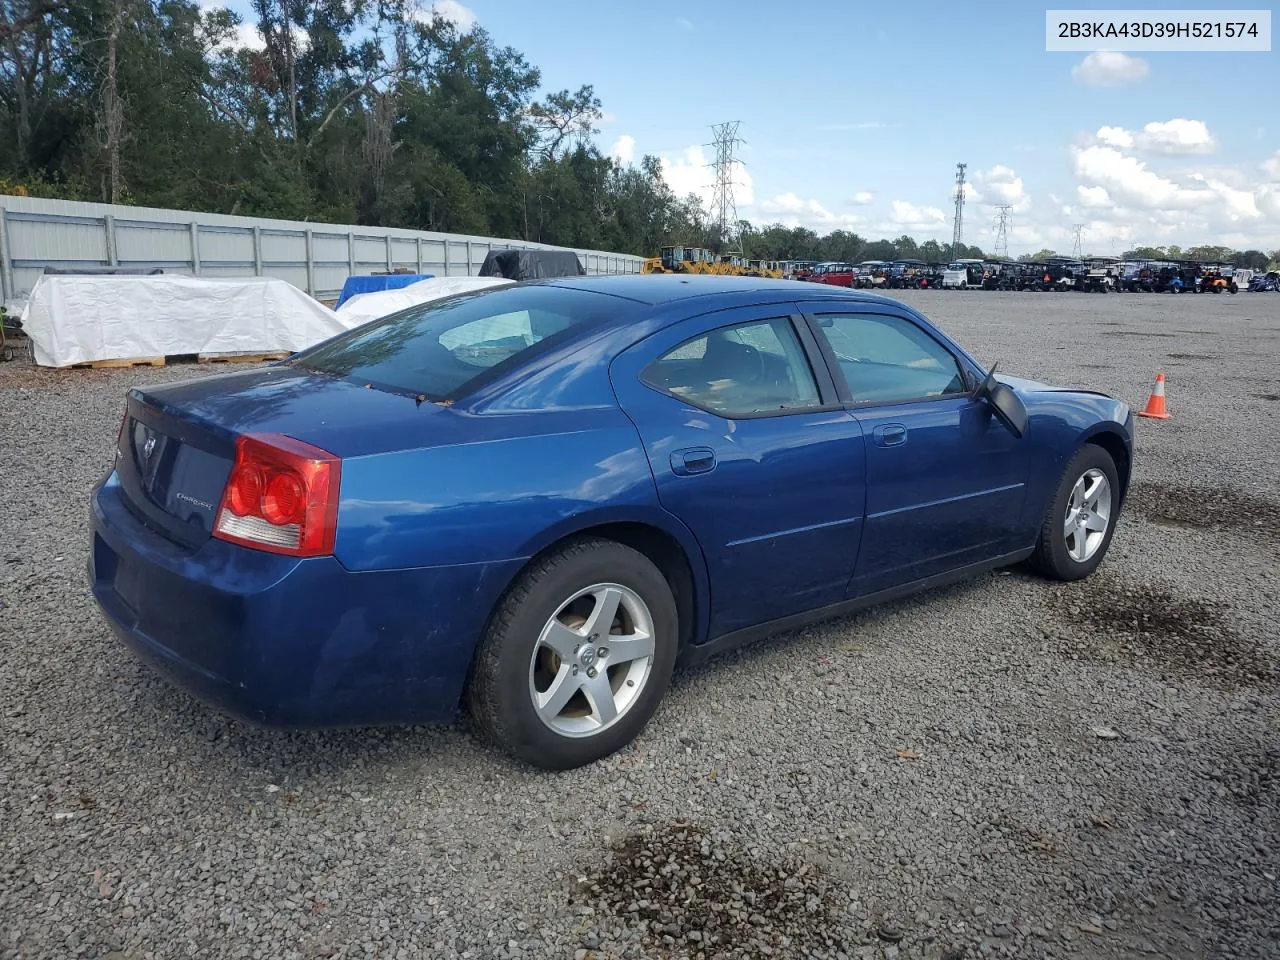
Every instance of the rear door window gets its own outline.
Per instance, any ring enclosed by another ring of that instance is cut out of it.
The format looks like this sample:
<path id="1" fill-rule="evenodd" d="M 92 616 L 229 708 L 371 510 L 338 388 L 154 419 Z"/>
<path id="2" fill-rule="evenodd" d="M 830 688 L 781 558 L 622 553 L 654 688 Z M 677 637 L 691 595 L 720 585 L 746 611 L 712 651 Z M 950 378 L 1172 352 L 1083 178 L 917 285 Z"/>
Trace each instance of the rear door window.
<path id="1" fill-rule="evenodd" d="M 615 297 L 558 286 L 518 285 L 487 291 L 469 293 L 405 310 L 356 329 L 294 358 L 293 366 L 435 400 L 454 399 L 533 358 L 563 340 L 616 315 L 631 304 Z"/>
<path id="2" fill-rule="evenodd" d="M 819 392 L 803 350 L 789 319 L 780 318 L 727 326 L 695 338 L 671 350 L 650 364 L 641 376 L 647 384 L 690 403 L 726 417 L 778 414 L 821 406 Z"/>

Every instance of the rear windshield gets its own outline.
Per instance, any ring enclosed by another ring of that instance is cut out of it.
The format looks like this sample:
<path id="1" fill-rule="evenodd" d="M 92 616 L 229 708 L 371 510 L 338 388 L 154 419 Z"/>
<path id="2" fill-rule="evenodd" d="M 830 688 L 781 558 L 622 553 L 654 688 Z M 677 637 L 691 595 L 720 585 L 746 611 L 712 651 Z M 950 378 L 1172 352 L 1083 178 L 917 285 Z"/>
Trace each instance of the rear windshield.
<path id="1" fill-rule="evenodd" d="M 405 310 L 365 325 L 295 358 L 294 366 L 383 388 L 439 400 L 453 399 L 518 366 L 557 343 L 612 316 L 624 302 L 608 296 L 560 287 L 524 284 L 465 294 Z"/>

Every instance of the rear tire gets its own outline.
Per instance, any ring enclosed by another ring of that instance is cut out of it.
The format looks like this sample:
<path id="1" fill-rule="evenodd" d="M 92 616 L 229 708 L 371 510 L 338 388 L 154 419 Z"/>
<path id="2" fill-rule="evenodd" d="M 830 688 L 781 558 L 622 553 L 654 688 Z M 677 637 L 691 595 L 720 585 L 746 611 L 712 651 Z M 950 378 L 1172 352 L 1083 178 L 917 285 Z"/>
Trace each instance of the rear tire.
<path id="1" fill-rule="evenodd" d="M 1086 444 L 1069 461 L 1044 518 L 1035 550 L 1028 562 L 1031 568 L 1046 578 L 1062 581 L 1080 580 L 1092 574 L 1105 558 L 1119 517 L 1121 489 L 1114 461 L 1105 450 L 1093 444 Z"/>
<path id="2" fill-rule="evenodd" d="M 588 764 L 615 752 L 635 738 L 647 724 L 668 685 L 678 650 L 678 618 L 672 591 L 660 570 L 646 556 L 624 545 L 595 537 L 571 542 L 540 559 L 523 572 L 498 605 L 476 657 L 467 695 L 469 711 L 480 734 L 489 742 L 522 761 L 547 769 L 565 770 Z M 592 619 L 606 609 L 616 610 L 604 624 Z M 559 690 L 575 692 L 557 698 Z"/>

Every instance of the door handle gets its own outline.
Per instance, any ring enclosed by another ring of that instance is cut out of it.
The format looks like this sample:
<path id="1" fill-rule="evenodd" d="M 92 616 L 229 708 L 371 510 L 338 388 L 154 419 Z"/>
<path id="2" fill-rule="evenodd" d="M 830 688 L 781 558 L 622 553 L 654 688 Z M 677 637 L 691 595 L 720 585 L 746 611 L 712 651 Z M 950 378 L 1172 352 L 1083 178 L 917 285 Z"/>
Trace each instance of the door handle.
<path id="1" fill-rule="evenodd" d="M 904 444 L 907 440 L 907 429 L 903 424 L 885 424 L 875 427 L 873 431 L 873 438 L 875 443 L 880 446 L 894 446 Z"/>
<path id="2" fill-rule="evenodd" d="M 686 476 L 710 472 L 716 466 L 716 459 L 714 451 L 708 447 L 693 447 L 675 451 L 670 456 L 670 464 L 674 473 L 681 476 Z"/>

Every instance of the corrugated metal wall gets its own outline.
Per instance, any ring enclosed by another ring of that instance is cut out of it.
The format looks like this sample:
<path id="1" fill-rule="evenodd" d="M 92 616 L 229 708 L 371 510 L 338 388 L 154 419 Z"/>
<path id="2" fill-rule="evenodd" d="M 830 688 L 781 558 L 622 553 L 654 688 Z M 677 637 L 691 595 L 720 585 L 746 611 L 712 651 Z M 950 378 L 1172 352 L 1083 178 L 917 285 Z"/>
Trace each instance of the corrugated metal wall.
<path id="1" fill-rule="evenodd" d="M 491 249 L 556 249 L 523 241 L 385 228 L 337 225 L 0 195 L 0 296 L 5 301 L 26 295 L 46 266 L 67 267 L 117 266 L 162 268 L 167 272 L 219 277 L 267 275 L 282 278 L 320 299 L 336 298 L 347 276 L 405 269 L 442 276 L 474 275 Z M 587 274 L 639 273 L 643 261 L 639 257 L 592 250 L 576 250 Z"/>

